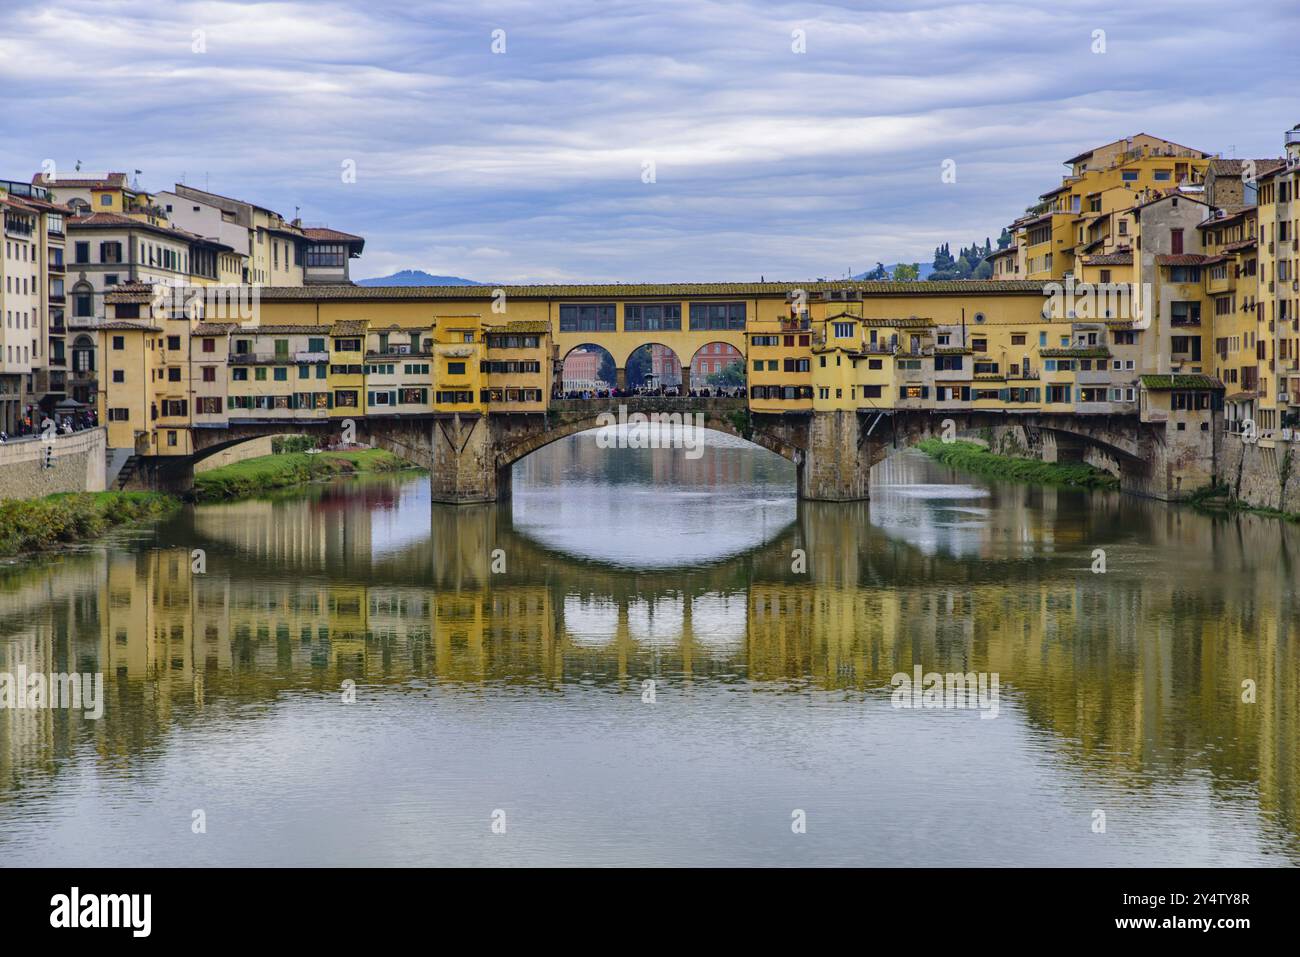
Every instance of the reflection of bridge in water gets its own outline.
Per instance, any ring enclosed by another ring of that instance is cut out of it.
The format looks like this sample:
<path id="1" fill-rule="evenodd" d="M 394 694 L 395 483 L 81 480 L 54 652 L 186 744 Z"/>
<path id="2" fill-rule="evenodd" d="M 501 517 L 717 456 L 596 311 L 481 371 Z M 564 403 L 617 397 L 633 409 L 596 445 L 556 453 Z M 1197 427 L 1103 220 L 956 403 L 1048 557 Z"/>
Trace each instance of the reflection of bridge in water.
<path id="1" fill-rule="evenodd" d="M 445 691 L 501 683 L 579 693 L 573 679 L 635 694 L 646 676 L 671 682 L 748 681 L 872 694 L 917 662 L 932 670 L 998 671 L 1010 702 L 1068 758 L 1125 786 L 1149 787 L 1154 767 L 1181 774 L 1188 749 L 1206 754 L 1204 767 L 1222 787 L 1256 786 L 1262 807 L 1300 831 L 1300 780 L 1292 749 L 1300 729 L 1300 661 L 1293 638 L 1296 530 L 1251 516 L 1218 521 L 1114 495 L 1078 509 L 1042 509 L 1039 496 L 1058 493 L 1023 487 L 990 491 L 1001 524 L 963 541 L 945 503 L 916 502 L 913 516 L 883 531 L 872 510 L 902 507 L 881 493 L 872 504 L 800 504 L 794 521 L 742 553 L 705 565 L 628 571 L 553 550 L 518 532 L 506 507 L 430 508 L 419 484 L 379 483 L 318 492 L 316 498 L 204 508 L 160 527 L 155 540 L 6 572 L 0 599 L 6 668 L 70 666 L 106 672 L 113 696 L 149 694 L 147 710 L 112 709 L 93 727 L 34 712 L 0 719 L 0 778 L 45 767 L 90 739 L 101 758 L 116 760 L 225 701 L 272 700 L 288 691 L 336 692 L 343 678 L 400 689 L 413 682 L 439 681 Z M 1234 707 L 1242 675 L 1259 681 L 1261 706 Z M 1088 571 L 1093 547 L 1107 549 L 1110 569 L 1103 577 Z M 206 574 L 191 571 L 191 548 L 207 550 Z M 796 549 L 807 555 L 807 573 L 791 569 Z M 1223 575 L 1203 574 L 1210 554 Z M 505 557 L 505 572 L 492 570 L 497 550 Z"/>

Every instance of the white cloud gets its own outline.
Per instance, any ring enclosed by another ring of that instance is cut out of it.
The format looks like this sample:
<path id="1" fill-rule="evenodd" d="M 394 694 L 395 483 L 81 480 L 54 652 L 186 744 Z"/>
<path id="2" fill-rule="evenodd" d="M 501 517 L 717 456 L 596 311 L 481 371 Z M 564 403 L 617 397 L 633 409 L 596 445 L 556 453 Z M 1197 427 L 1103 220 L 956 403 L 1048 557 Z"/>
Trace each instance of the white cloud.
<path id="1" fill-rule="evenodd" d="M 408 267 L 493 280 L 805 278 L 902 259 L 927 259 L 936 243 L 990 237 L 1059 178 L 1062 159 L 1091 145 L 1143 130 L 1206 149 L 1275 156 L 1295 103 L 1281 70 L 1300 19 L 1292 4 L 1267 0 L 1241 18 L 1206 0 L 1095 3 L 1019 2 L 843 5 L 696 0 L 464 4 L 460 2 L 264 3 L 10 1 L 0 33 L 0 77 L 8 91 L 0 175 L 26 179 L 46 157 L 96 168 L 143 169 L 146 184 L 163 189 L 180 178 L 368 236 L 362 276 Z M 958 184 L 939 184 L 939 163 L 949 157 L 958 163 Z M 342 184 L 338 171 L 344 158 L 358 162 L 358 183 Z M 491 53 L 491 30 L 506 29 L 507 53 Z M 1107 53 L 1089 51 L 1094 29 L 1107 31 Z M 807 34 L 807 54 L 790 52 L 795 27 Z M 206 54 L 190 51 L 194 29 L 205 30 Z M 656 162 L 656 184 L 640 181 L 646 159 Z"/>

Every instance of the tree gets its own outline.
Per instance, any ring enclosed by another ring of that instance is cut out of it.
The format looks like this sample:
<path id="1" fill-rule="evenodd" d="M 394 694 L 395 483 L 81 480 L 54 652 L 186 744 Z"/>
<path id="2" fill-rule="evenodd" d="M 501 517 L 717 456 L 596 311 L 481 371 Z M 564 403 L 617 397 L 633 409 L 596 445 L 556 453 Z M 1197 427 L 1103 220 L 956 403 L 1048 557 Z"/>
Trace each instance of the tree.
<path id="1" fill-rule="evenodd" d="M 900 263 L 896 265 L 894 272 L 894 280 L 906 282 L 918 281 L 920 276 L 919 267 L 919 263 L 905 264 L 907 263 Z"/>
<path id="2" fill-rule="evenodd" d="M 709 386 L 715 388 L 737 388 L 745 385 L 745 371 L 741 361 L 737 360 L 728 364 L 719 372 L 711 373 L 706 377 L 706 381 Z"/>
<path id="3" fill-rule="evenodd" d="M 632 353 L 627 362 L 626 369 L 626 379 L 627 387 L 633 389 L 641 387 L 644 383 L 647 376 L 652 370 L 652 364 L 649 346 L 641 346 Z"/>
<path id="4" fill-rule="evenodd" d="M 889 279 L 889 273 L 882 263 L 878 262 L 873 270 L 865 274 L 864 279 L 871 281 L 881 281 Z"/>

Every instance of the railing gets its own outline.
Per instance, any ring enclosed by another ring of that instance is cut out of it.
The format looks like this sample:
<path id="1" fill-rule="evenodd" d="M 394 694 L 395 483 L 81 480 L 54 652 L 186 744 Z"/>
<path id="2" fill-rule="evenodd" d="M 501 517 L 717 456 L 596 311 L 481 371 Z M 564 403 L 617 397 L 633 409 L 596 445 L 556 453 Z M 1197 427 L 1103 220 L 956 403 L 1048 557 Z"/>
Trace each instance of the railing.
<path id="1" fill-rule="evenodd" d="M 279 362 L 288 363 L 296 360 L 289 353 L 233 353 L 228 358 L 229 364 L 239 365 L 244 364 L 259 364 Z M 326 361 L 328 354 L 322 353 L 322 359 L 317 361 Z"/>
<path id="2" fill-rule="evenodd" d="M 367 361 L 383 359 L 396 359 L 400 360 L 416 358 L 432 358 L 433 352 L 416 349 L 406 352 L 399 352 L 389 351 L 385 352 L 367 351 L 365 355 Z M 305 359 L 301 361 L 321 361 Z"/>

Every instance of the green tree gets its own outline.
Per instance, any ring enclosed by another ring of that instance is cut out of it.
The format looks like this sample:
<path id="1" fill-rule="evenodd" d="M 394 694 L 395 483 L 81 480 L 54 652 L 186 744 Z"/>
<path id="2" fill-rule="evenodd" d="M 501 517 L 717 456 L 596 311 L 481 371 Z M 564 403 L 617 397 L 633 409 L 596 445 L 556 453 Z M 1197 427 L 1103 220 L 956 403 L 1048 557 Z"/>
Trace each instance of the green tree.
<path id="1" fill-rule="evenodd" d="M 713 388 L 737 388 L 745 385 L 745 373 L 743 365 L 739 359 L 730 363 L 719 372 L 711 373 L 706 377 L 707 384 Z"/>
<path id="2" fill-rule="evenodd" d="M 895 266 L 894 275 L 895 281 L 911 282 L 919 280 L 920 273 L 919 268 L 919 263 L 905 264 L 907 263 L 900 263 Z"/>
<path id="3" fill-rule="evenodd" d="M 626 367 L 626 377 L 627 387 L 634 389 L 643 386 L 647 376 L 652 370 L 652 364 L 649 346 L 641 346 L 632 353 L 628 360 Z"/>

